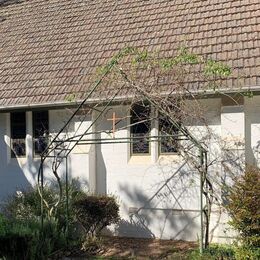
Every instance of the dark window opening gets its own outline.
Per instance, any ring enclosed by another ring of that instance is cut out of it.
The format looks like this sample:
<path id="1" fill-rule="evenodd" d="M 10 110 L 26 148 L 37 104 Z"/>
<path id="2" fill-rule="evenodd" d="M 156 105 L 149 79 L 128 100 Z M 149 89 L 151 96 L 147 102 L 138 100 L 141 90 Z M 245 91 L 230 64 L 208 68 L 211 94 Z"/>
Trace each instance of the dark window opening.
<path id="1" fill-rule="evenodd" d="M 162 116 L 160 116 L 159 121 L 159 133 L 161 137 L 160 140 L 160 152 L 161 154 L 168 153 L 174 153 L 178 152 L 178 140 L 179 124 L 175 125 L 174 124 L 170 122 L 169 118 Z"/>
<path id="2" fill-rule="evenodd" d="M 10 117 L 11 123 L 11 157 L 15 158 L 16 157 L 24 157 L 26 154 L 26 142 L 25 144 L 26 136 L 26 116 L 25 112 L 13 112 L 15 113 L 11 113 L 11 119 Z"/>
<path id="3" fill-rule="evenodd" d="M 150 134 L 151 127 L 150 112 L 150 107 L 149 105 L 141 104 L 136 104 L 132 107 L 131 112 L 131 135 L 132 139 L 131 148 L 132 154 L 146 154 L 150 152 L 149 138 Z"/>
<path id="4" fill-rule="evenodd" d="M 37 112 L 33 112 L 33 138 L 34 154 L 36 155 L 40 155 L 44 152 L 48 145 L 49 124 L 49 122 L 48 111 L 35 111 Z"/>

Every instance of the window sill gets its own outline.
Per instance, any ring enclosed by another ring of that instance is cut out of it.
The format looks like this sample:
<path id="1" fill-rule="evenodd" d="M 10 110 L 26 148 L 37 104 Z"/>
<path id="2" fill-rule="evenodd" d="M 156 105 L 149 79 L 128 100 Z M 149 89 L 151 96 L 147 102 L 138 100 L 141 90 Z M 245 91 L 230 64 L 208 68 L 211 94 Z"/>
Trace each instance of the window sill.
<path id="1" fill-rule="evenodd" d="M 130 164 L 149 164 L 153 161 L 151 161 L 151 156 L 149 155 L 131 155 L 130 160 L 127 162 Z"/>
<path id="2" fill-rule="evenodd" d="M 27 157 L 11 157 L 10 160 L 11 164 L 17 164 L 17 161 L 19 165 L 24 164 L 27 162 Z"/>

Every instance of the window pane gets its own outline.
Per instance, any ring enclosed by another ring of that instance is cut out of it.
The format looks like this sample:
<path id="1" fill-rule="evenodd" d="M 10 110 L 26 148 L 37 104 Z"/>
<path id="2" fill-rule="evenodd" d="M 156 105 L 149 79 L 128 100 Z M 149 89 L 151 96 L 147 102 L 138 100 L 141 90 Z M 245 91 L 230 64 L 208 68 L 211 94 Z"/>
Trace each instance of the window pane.
<path id="1" fill-rule="evenodd" d="M 161 138 L 160 145 L 160 152 L 163 153 L 176 153 L 178 150 L 178 140 L 177 142 L 178 136 L 178 127 L 174 126 L 166 117 L 161 116 L 159 120 L 159 129 Z"/>
<path id="2" fill-rule="evenodd" d="M 25 144 L 26 132 L 26 117 L 25 112 L 14 112 L 16 113 L 11 113 L 11 150 L 12 148 L 11 156 L 14 157 L 21 157 L 26 155 L 26 148 Z"/>
<path id="3" fill-rule="evenodd" d="M 37 112 L 33 112 L 33 131 L 34 149 L 34 153 L 39 155 L 40 154 L 46 149 L 48 144 L 49 124 L 48 111 L 35 111 Z"/>
<path id="4" fill-rule="evenodd" d="M 149 153 L 149 139 L 150 131 L 151 127 L 149 126 L 151 125 L 149 115 L 150 117 L 150 107 L 147 105 L 141 104 L 137 104 L 132 107 L 131 114 L 131 130 L 132 144 L 132 153 L 134 154 L 138 154 Z"/>

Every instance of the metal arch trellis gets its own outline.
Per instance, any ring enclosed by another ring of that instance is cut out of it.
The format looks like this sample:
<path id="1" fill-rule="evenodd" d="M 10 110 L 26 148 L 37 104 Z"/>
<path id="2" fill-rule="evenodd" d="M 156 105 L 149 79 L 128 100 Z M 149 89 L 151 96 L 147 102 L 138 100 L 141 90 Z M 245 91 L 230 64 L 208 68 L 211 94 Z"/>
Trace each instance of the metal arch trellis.
<path id="1" fill-rule="evenodd" d="M 63 195 L 63 191 L 60 178 L 58 172 L 60 165 L 65 161 L 65 188 L 66 210 L 66 232 L 68 232 L 68 198 L 68 157 L 76 145 L 89 144 L 104 144 L 129 143 L 133 142 L 133 137 L 127 138 L 115 138 L 111 139 L 101 138 L 100 139 L 92 138 L 84 139 L 84 137 L 95 132 L 88 132 L 96 123 L 115 100 L 122 87 L 119 87 L 111 97 L 102 103 L 102 109 L 95 109 L 93 106 L 92 109 L 97 111 L 96 117 L 94 119 L 84 132 L 78 135 L 76 130 L 73 136 L 64 138 L 64 133 L 67 128 L 80 113 L 83 108 L 88 104 L 91 97 L 105 78 L 113 69 L 117 69 L 124 80 L 138 90 L 139 94 L 161 113 L 162 113 L 168 117 L 170 123 L 171 123 L 178 128 L 178 134 L 169 136 L 181 140 L 189 140 L 198 149 L 199 167 L 196 167 L 200 173 L 200 207 L 201 228 L 200 251 L 202 252 L 203 248 L 207 247 L 209 238 L 209 223 L 210 209 L 208 201 L 210 200 L 208 190 L 212 188 L 207 176 L 207 150 L 187 129 L 184 125 L 178 123 L 173 117 L 154 100 L 140 87 L 130 80 L 128 79 L 127 75 L 122 69 L 118 67 L 118 61 L 123 57 L 131 53 L 134 50 L 131 48 L 125 48 L 118 53 L 104 68 L 100 76 L 94 83 L 86 97 L 78 106 L 70 117 L 56 135 L 50 142 L 45 150 L 41 155 L 41 159 L 38 174 L 38 189 L 41 200 L 41 218 L 42 228 L 44 221 L 44 207 L 47 207 L 48 215 L 51 216 L 53 211 L 60 203 Z M 49 205 L 47 201 L 44 198 L 43 192 L 44 188 L 44 165 L 48 157 L 52 160 L 52 171 L 59 185 L 59 198 L 56 203 Z M 163 136 L 158 135 L 147 137 L 148 142 L 155 141 L 159 141 Z M 86 118 L 84 117 L 80 120 L 80 126 Z M 204 215 L 205 217 L 205 224 L 204 221 Z"/>

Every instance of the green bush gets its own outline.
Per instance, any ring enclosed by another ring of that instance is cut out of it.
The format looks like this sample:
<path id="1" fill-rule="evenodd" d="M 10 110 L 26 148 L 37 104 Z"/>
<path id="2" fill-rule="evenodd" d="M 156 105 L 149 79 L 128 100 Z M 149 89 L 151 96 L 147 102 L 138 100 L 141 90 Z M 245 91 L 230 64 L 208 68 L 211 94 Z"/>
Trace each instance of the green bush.
<path id="1" fill-rule="evenodd" d="M 23 226 L 17 223 L 11 223 L 8 219 L 1 215 L 0 216 L 0 258 L 4 257 L 7 259 L 28 259 L 30 256 L 30 247 L 29 245 L 32 239 L 32 235 L 29 229 L 25 226 Z"/>
<path id="2" fill-rule="evenodd" d="M 30 245 L 35 235 L 33 231 L 28 224 L 24 224 L 20 222 L 11 221 L 2 216 L 0 218 L 0 256 L 9 259 L 31 259 L 32 251 L 33 251 Z"/>
<path id="3" fill-rule="evenodd" d="M 232 187 L 228 198 L 228 202 L 227 209 L 232 219 L 229 223 L 238 231 L 243 244 L 247 246 L 258 247 L 260 246 L 260 203 L 260 169 L 251 167 L 248 167 L 243 175 L 236 179 Z"/>
<path id="4" fill-rule="evenodd" d="M 32 219 L 38 219 L 41 215 L 41 200 L 40 195 L 39 195 L 37 186 L 31 188 L 29 188 L 18 193 L 20 194 L 14 194 L 9 197 L 8 198 L 4 207 L 3 210 L 4 213 L 7 217 L 21 220 Z M 56 190 L 46 186 L 43 191 L 43 195 L 44 199 L 49 203 L 47 204 L 52 204 L 58 199 Z M 46 217 L 46 210 L 44 213 Z"/>
<path id="5" fill-rule="evenodd" d="M 94 244 L 99 245 L 98 240 L 89 240 L 90 234 L 93 238 L 106 226 L 112 224 L 117 223 L 119 219 L 119 207 L 114 198 L 105 196 L 89 196 L 85 193 L 79 190 L 76 185 L 73 183 L 69 185 L 68 193 L 69 197 L 68 204 L 68 222 L 68 231 L 66 228 L 66 210 L 65 187 L 63 183 L 63 196 L 59 205 L 55 209 L 50 217 L 45 208 L 44 213 L 44 226 L 41 230 L 41 209 L 40 196 L 36 187 L 24 191 L 20 193 L 22 194 L 10 196 L 4 209 L 4 216 L 0 216 L 0 254 L 11 259 L 44 259 L 56 250 L 63 249 L 67 241 L 69 246 L 78 246 L 81 244 L 86 248 L 93 250 Z M 44 187 L 44 199 L 50 204 L 57 202 L 59 191 L 57 187 L 51 186 L 49 187 Z M 12 254 L 20 251 L 26 253 L 15 258 Z M 25 248 L 21 251 L 17 248 Z M 81 233 L 84 228 L 84 234 Z"/>
<path id="6" fill-rule="evenodd" d="M 16 248 L 23 245 L 23 247 L 27 249 L 20 252 L 27 251 L 26 255 L 19 256 L 19 259 L 24 259 L 25 256 L 28 259 L 44 259 L 55 250 L 63 249 L 66 243 L 68 241 L 69 245 L 79 245 L 80 242 L 75 235 L 74 229 L 75 231 L 74 221 L 75 217 L 71 206 L 73 201 L 84 193 L 79 190 L 74 181 L 68 186 L 69 204 L 69 217 L 69 229 L 66 231 L 66 211 L 65 186 L 66 185 L 62 184 L 63 192 L 63 196 L 59 205 L 53 212 L 51 218 L 44 209 L 44 222 L 43 231 L 41 228 L 41 201 L 37 186 L 21 192 L 19 195 L 15 194 L 9 197 L 3 211 L 4 217 L 0 215 L 0 232 L 2 248 L 2 252 L 7 256 L 7 252 L 17 252 Z M 53 185 L 44 187 L 43 194 L 44 198 L 50 206 L 58 200 L 59 192 L 58 187 Z M 24 229 L 24 232 L 20 232 L 20 229 Z M 66 242 L 65 233 L 68 237 Z M 33 255 L 33 257 L 31 258 L 27 255 Z M 8 251 L 3 251 L 5 247 Z M 11 258 L 9 259 L 18 259 L 18 258 Z"/>
<path id="7" fill-rule="evenodd" d="M 260 249 L 258 248 L 247 247 L 241 246 L 213 244 L 211 244 L 208 248 L 204 250 L 202 256 L 200 253 L 198 249 L 194 250 L 192 250 L 189 254 L 187 259 L 192 260 L 256 260 L 260 259 Z"/>
<path id="8" fill-rule="evenodd" d="M 39 234 L 39 236 L 35 237 L 34 243 L 35 251 L 35 255 L 34 259 L 46 259 L 46 255 L 47 256 L 51 255 L 54 252 L 58 250 L 65 249 L 67 245 L 66 240 L 66 236 L 64 232 L 60 230 L 55 219 L 50 219 L 52 220 L 45 220 L 44 222 L 43 229 Z"/>
<path id="9" fill-rule="evenodd" d="M 28 220 L 26 219 L 34 220 L 38 220 L 41 216 L 41 198 L 38 191 L 38 187 L 36 186 L 23 191 L 18 195 L 14 194 L 7 199 L 7 202 L 3 209 L 4 216 L 18 220 Z M 62 183 L 63 195 L 60 204 L 56 207 L 52 213 L 52 218 L 56 219 L 58 227 L 65 232 L 66 222 L 66 206 L 65 185 L 66 184 Z M 75 183 L 74 179 L 68 186 L 69 205 L 68 203 L 69 209 L 68 208 L 69 217 L 69 223 L 71 223 L 74 218 L 71 206 L 72 206 L 72 202 L 76 200 L 80 196 L 85 193 L 79 189 Z M 43 196 L 49 205 L 55 204 L 59 198 L 59 190 L 58 186 L 50 185 L 52 186 L 45 186 L 43 190 Z M 48 213 L 45 207 L 43 213 L 45 219 L 48 215 Z"/>
<path id="10" fill-rule="evenodd" d="M 114 197 L 104 196 L 89 196 L 85 195 L 80 198 L 73 203 L 73 208 L 77 221 L 81 224 L 85 231 L 87 235 L 93 236 L 98 235 L 103 228 L 109 225 L 118 223 L 119 219 L 119 206 L 116 201 Z"/>
<path id="11" fill-rule="evenodd" d="M 9 220 L 1 216 L 0 219 L 0 257 L 3 257 L 7 259 L 21 259 L 32 260 L 36 259 L 43 260 L 57 249 L 65 248 L 66 244 L 66 241 L 64 233 L 57 229 L 57 223 L 53 220 L 44 221 L 43 229 L 41 229 L 41 225 L 39 221 L 31 220 L 27 220 L 26 222 L 22 220 L 15 220 L 13 219 Z"/>
<path id="12" fill-rule="evenodd" d="M 247 247 L 242 246 L 240 247 L 235 248 L 235 259 L 238 260 L 259 260 L 260 258 L 260 248 L 257 248 Z"/>

